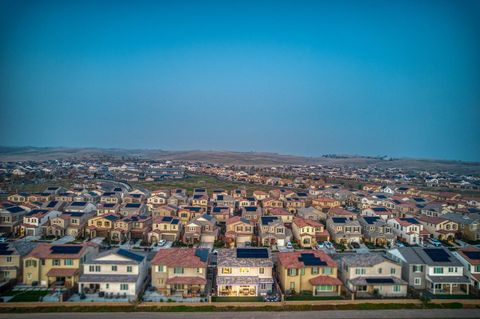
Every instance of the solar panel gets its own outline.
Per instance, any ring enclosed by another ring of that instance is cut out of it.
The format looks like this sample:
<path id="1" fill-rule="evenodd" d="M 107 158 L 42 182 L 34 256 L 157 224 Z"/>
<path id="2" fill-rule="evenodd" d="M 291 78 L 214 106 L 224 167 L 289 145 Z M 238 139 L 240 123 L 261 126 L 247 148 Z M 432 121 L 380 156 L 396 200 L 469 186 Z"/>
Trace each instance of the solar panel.
<path id="1" fill-rule="evenodd" d="M 134 260 L 138 262 L 142 262 L 145 257 L 134 253 L 123 249 L 118 249 L 117 254 L 124 257 Z"/>
<path id="2" fill-rule="evenodd" d="M 424 252 L 435 262 L 446 262 L 450 261 L 450 257 L 448 253 L 444 250 L 442 249 L 438 249 L 430 248 L 428 249 L 424 249 Z"/>
<path id="3" fill-rule="evenodd" d="M 173 219 L 171 223 L 172 224 L 176 225 L 177 224 L 179 223 L 179 219 Z"/>
<path id="4" fill-rule="evenodd" d="M 469 258 L 473 260 L 479 260 L 480 258 L 480 251 L 463 251 L 463 254 L 467 256 Z"/>
<path id="5" fill-rule="evenodd" d="M 412 218 L 400 218 L 400 220 L 406 221 L 412 224 L 417 224 L 419 223 L 416 219 Z"/>
<path id="6" fill-rule="evenodd" d="M 136 208 L 140 207 L 140 204 L 138 203 L 130 203 L 125 206 L 128 208 Z"/>
<path id="7" fill-rule="evenodd" d="M 237 248 L 237 258 L 268 258 L 268 250 L 264 248 L 257 248 L 259 249 L 251 248 Z"/>
<path id="8" fill-rule="evenodd" d="M 328 264 L 326 262 L 321 260 L 318 256 L 316 256 L 312 253 L 302 253 L 298 258 L 299 261 L 304 263 L 305 266 L 324 266 Z"/>
<path id="9" fill-rule="evenodd" d="M 392 284 L 396 282 L 391 278 L 367 278 L 365 279 L 368 284 Z"/>
<path id="10" fill-rule="evenodd" d="M 208 249 L 196 249 L 195 254 L 195 256 L 199 257 L 202 262 L 207 262 L 209 251 Z"/>
<path id="11" fill-rule="evenodd" d="M 257 207 L 253 206 L 249 206 L 245 207 L 245 210 L 249 212 L 253 212 L 257 210 Z"/>
<path id="12" fill-rule="evenodd" d="M 163 221 L 172 221 L 173 217 L 169 216 L 164 216 L 162 220 Z"/>
<path id="13" fill-rule="evenodd" d="M 364 217 L 364 219 L 368 224 L 372 224 L 374 223 L 380 219 L 381 218 L 376 216 L 374 217 Z"/>
<path id="14" fill-rule="evenodd" d="M 334 223 L 346 223 L 347 219 L 348 218 L 340 217 L 333 217 L 332 219 Z"/>
<path id="15" fill-rule="evenodd" d="M 8 211 L 12 213 L 15 213 L 23 211 L 23 209 L 22 208 L 17 206 L 12 206 L 14 207 L 8 207 L 7 210 Z"/>
<path id="16" fill-rule="evenodd" d="M 217 198 L 217 200 L 223 200 L 224 198 L 224 196 L 222 195 L 218 195 Z"/>
<path id="17" fill-rule="evenodd" d="M 56 201 L 50 201 L 48 205 L 46 206 L 50 208 L 52 207 L 55 207 L 56 206 L 58 202 Z"/>
<path id="18" fill-rule="evenodd" d="M 262 224 L 266 225 L 271 223 L 272 222 L 279 219 L 277 218 L 279 217 L 271 216 L 264 216 L 260 218 L 262 219 L 261 220 Z"/>
<path id="19" fill-rule="evenodd" d="M 13 250 L 8 249 L 10 248 L 8 243 L 0 243 L 0 255 L 5 256 L 11 255 L 13 254 Z"/>
<path id="20" fill-rule="evenodd" d="M 70 206 L 82 206 L 86 205 L 86 202 L 72 202 Z"/>
<path id="21" fill-rule="evenodd" d="M 82 248 L 82 246 L 52 246 L 51 249 L 50 248 L 52 254 L 75 254 L 79 253 Z"/>
<path id="22" fill-rule="evenodd" d="M 386 211 L 386 209 L 382 207 L 375 207 L 371 209 L 376 212 L 381 212 Z"/>

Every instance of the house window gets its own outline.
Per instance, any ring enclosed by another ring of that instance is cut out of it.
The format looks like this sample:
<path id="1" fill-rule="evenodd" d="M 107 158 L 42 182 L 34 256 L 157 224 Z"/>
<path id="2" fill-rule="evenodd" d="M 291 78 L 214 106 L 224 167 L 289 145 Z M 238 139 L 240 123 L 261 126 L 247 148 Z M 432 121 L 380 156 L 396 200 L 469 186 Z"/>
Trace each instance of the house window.
<path id="1" fill-rule="evenodd" d="M 60 260 L 58 259 L 53 259 L 52 261 L 52 265 L 55 266 L 60 266 Z"/>
<path id="2" fill-rule="evenodd" d="M 175 267 L 174 270 L 174 274 L 182 274 L 184 273 L 184 269 L 181 267 Z"/>
<path id="3" fill-rule="evenodd" d="M 100 272 L 101 270 L 101 266 L 97 265 L 96 267 L 95 265 L 95 272 Z"/>
<path id="4" fill-rule="evenodd" d="M 293 268 L 289 268 L 291 269 L 288 269 L 287 274 L 288 272 L 288 276 L 297 276 L 298 272 L 297 269 Z"/>
<path id="5" fill-rule="evenodd" d="M 117 266 L 116 265 L 112 265 L 111 268 L 112 271 L 117 271 Z"/>
<path id="6" fill-rule="evenodd" d="M 73 266 L 73 260 L 71 259 L 64 259 L 64 265 L 67 266 Z"/>
<path id="7" fill-rule="evenodd" d="M 383 269 L 382 268 L 378 268 L 378 274 L 382 274 Z"/>
<path id="8" fill-rule="evenodd" d="M 401 290 L 401 286 L 399 285 L 394 285 L 393 288 L 393 292 L 395 293 L 399 293 Z"/>
<path id="9" fill-rule="evenodd" d="M 262 290 L 266 290 L 266 284 L 265 283 L 261 283 L 260 285 L 260 289 Z"/>
<path id="10" fill-rule="evenodd" d="M 443 274 L 443 267 L 434 267 L 434 274 Z"/>
<path id="11" fill-rule="evenodd" d="M 295 288 L 295 282 L 290 282 L 290 290 L 294 290 Z"/>
<path id="12" fill-rule="evenodd" d="M 265 269 L 262 267 L 260 267 L 259 270 L 259 274 L 264 274 L 265 273 Z"/>
<path id="13" fill-rule="evenodd" d="M 415 277 L 414 280 L 414 285 L 421 285 L 421 278 L 419 277 Z"/>
<path id="14" fill-rule="evenodd" d="M 109 283 L 106 283 L 106 289 L 109 289 Z"/>
<path id="15" fill-rule="evenodd" d="M 126 269 L 127 272 L 131 273 L 133 271 L 132 266 L 127 266 Z"/>
<path id="16" fill-rule="evenodd" d="M 95 266 L 91 265 L 89 267 L 89 271 L 91 272 L 95 272 Z"/>
<path id="17" fill-rule="evenodd" d="M 163 265 L 158 265 L 157 268 L 157 272 L 165 272 L 165 266 Z"/>
<path id="18" fill-rule="evenodd" d="M 230 274 L 232 273 L 232 269 L 230 268 L 222 268 L 222 274 Z"/>
<path id="19" fill-rule="evenodd" d="M 390 274 L 393 275 L 397 274 L 396 273 L 396 268 L 391 268 L 390 270 Z"/>
<path id="20" fill-rule="evenodd" d="M 318 285 L 317 287 L 316 285 L 317 291 L 331 291 L 333 290 L 333 286 L 331 285 Z"/>
<path id="21" fill-rule="evenodd" d="M 203 271 L 203 269 L 201 268 L 197 268 L 196 271 L 197 273 L 201 274 Z"/>
<path id="22" fill-rule="evenodd" d="M 332 268 L 330 267 L 324 267 L 323 270 L 323 274 L 326 275 L 331 275 L 332 273 Z"/>
<path id="23" fill-rule="evenodd" d="M 314 275 L 318 274 L 319 270 L 319 268 L 317 267 L 312 267 L 311 270 L 311 274 Z"/>
<path id="24" fill-rule="evenodd" d="M 421 265 L 413 265 L 412 269 L 414 273 L 415 272 L 416 273 L 424 271 L 423 270 L 423 266 Z"/>
<path id="25" fill-rule="evenodd" d="M 120 284 L 120 290 L 128 290 L 128 284 L 122 284 L 124 283 Z"/>
<path id="26" fill-rule="evenodd" d="M 362 292 L 367 291 L 367 286 L 366 285 L 364 286 L 359 286 L 357 287 L 357 291 Z"/>
<path id="27" fill-rule="evenodd" d="M 249 268 L 243 267 L 240 268 L 240 273 L 248 273 L 249 272 Z"/>
<path id="28" fill-rule="evenodd" d="M 355 270 L 355 274 L 358 275 L 365 275 L 366 273 L 366 269 L 364 268 L 356 268 Z"/>
<path id="29" fill-rule="evenodd" d="M 6 263 L 7 261 L 8 263 L 12 262 L 12 257 L 7 257 L 6 259 Z"/>

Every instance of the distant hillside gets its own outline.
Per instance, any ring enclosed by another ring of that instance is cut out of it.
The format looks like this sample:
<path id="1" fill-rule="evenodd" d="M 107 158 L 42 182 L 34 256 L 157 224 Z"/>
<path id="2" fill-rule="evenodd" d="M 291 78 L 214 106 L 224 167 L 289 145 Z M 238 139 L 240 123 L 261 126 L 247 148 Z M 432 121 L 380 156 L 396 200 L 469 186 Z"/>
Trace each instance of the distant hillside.
<path id="1" fill-rule="evenodd" d="M 397 167 L 406 169 L 456 172 L 454 173 L 480 175 L 480 163 L 454 161 L 411 159 L 394 159 L 389 161 L 376 158 L 355 156 L 323 157 L 307 157 L 284 155 L 274 153 L 252 152 L 214 151 L 202 151 L 198 150 L 184 151 L 146 150 L 84 148 L 50 148 L 28 147 L 0 147 L 0 161 L 39 161 L 57 159 L 95 159 L 112 157 L 117 159 L 124 158 L 137 158 L 161 160 L 194 161 L 234 165 L 256 165 L 260 166 L 273 165 L 309 165 L 318 164 L 334 166 L 341 166 L 364 167 L 371 165 L 381 168 Z"/>

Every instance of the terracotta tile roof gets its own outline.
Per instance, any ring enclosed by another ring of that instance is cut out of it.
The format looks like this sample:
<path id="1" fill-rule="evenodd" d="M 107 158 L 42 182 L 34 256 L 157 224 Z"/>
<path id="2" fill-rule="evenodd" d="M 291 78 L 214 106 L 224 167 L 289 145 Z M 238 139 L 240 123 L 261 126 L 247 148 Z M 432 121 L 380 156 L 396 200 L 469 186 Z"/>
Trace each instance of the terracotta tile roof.
<path id="1" fill-rule="evenodd" d="M 56 258 L 77 259 L 84 255 L 85 251 L 86 251 L 87 247 L 92 247 L 99 246 L 93 243 L 89 242 L 88 243 L 78 244 L 53 244 L 41 243 L 36 246 L 25 258 L 32 257 L 42 259 L 51 258 L 49 259 Z M 81 248 L 78 253 L 66 254 L 52 254 L 51 249 L 54 246 L 69 247 L 73 247 L 80 246 Z"/>
<path id="2" fill-rule="evenodd" d="M 168 267 L 175 267 L 198 268 L 203 268 L 207 267 L 207 263 L 202 261 L 199 256 L 196 256 L 196 248 L 169 248 L 167 249 L 160 249 L 150 263 L 153 265 L 164 265 Z"/>
<path id="3" fill-rule="evenodd" d="M 47 276 L 50 277 L 70 277 L 75 275 L 78 273 L 78 269 L 74 268 L 52 268 L 47 272 Z"/>
<path id="4" fill-rule="evenodd" d="M 206 279 L 201 277 L 187 276 L 176 276 L 174 277 L 169 278 L 166 280 L 166 284 L 177 284 L 196 285 L 205 285 L 206 283 Z"/>
<path id="5" fill-rule="evenodd" d="M 442 223 L 449 220 L 439 217 L 434 217 L 425 215 L 421 215 L 416 218 L 417 220 L 433 224 L 438 224 Z"/>
<path id="6" fill-rule="evenodd" d="M 469 246 L 458 250 L 457 252 L 468 262 L 472 265 L 480 265 L 480 259 L 471 259 L 463 252 L 480 252 L 480 248 L 478 248 L 474 246 Z"/>
<path id="7" fill-rule="evenodd" d="M 306 226 L 317 227 L 323 227 L 323 224 L 313 220 L 301 218 L 300 217 L 296 217 L 293 219 L 293 223 L 299 227 L 301 228 Z"/>
<path id="8" fill-rule="evenodd" d="M 318 250 L 310 250 L 306 251 L 284 252 L 278 252 L 278 263 L 286 268 L 304 268 L 305 266 L 303 262 L 299 261 L 299 256 L 300 258 L 302 253 L 314 254 L 315 256 L 319 258 L 326 263 L 328 267 L 337 267 L 337 264 L 332 258 L 322 251 Z"/>
<path id="9" fill-rule="evenodd" d="M 239 216 L 235 216 L 230 218 L 226 221 L 226 223 L 227 225 L 239 222 L 240 221 L 244 223 L 251 224 L 249 220 L 246 219 Z"/>
<path id="10" fill-rule="evenodd" d="M 342 285 L 342 284 L 341 280 L 335 277 L 320 275 L 309 280 L 310 284 L 315 285 L 333 285 L 335 286 Z"/>

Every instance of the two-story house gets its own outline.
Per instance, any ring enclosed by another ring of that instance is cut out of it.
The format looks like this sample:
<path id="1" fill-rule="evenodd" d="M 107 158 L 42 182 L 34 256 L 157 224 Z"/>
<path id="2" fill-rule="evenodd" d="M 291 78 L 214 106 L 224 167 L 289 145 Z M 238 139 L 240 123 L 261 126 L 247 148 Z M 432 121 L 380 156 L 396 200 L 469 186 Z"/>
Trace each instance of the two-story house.
<path id="1" fill-rule="evenodd" d="M 341 278 L 346 288 L 358 298 L 365 297 L 373 297 L 377 296 L 392 297 L 405 297 L 407 294 L 407 282 L 402 279 L 402 270 L 401 265 L 385 257 L 378 253 L 362 253 L 360 254 L 351 254 L 340 257 L 339 261 Z"/>
<path id="2" fill-rule="evenodd" d="M 392 228 L 397 238 L 411 245 L 422 245 L 425 239 L 431 235 L 425 230 L 424 230 L 423 226 L 417 219 L 413 218 L 394 218 L 387 221 L 387 222 Z"/>
<path id="3" fill-rule="evenodd" d="M 206 214 L 197 217 L 192 220 L 185 225 L 183 240 L 186 243 L 212 243 L 218 238 L 219 229 L 216 224 L 216 220 L 213 216 Z"/>
<path id="4" fill-rule="evenodd" d="M 181 231 L 182 230 L 180 220 L 176 218 L 168 216 L 159 217 L 154 219 L 152 225 L 152 230 L 148 234 L 148 243 L 157 243 L 162 239 L 170 241 L 175 241 L 179 239 Z"/>
<path id="5" fill-rule="evenodd" d="M 17 281 L 20 277 L 22 268 L 21 265 L 21 257 L 19 253 L 13 244 L 14 243 L 0 243 L 0 285 L 11 280 Z"/>
<path id="6" fill-rule="evenodd" d="M 245 206 L 241 208 L 241 215 L 243 219 L 249 220 L 252 224 L 257 225 L 259 222 L 262 215 L 262 210 L 260 207 L 254 206 Z"/>
<path id="7" fill-rule="evenodd" d="M 260 218 L 259 231 L 260 245 L 272 247 L 270 246 L 274 245 L 281 246 L 285 246 L 291 239 L 291 233 L 285 226 L 281 218 L 274 216 L 263 216 Z"/>
<path id="8" fill-rule="evenodd" d="M 62 213 L 58 211 L 51 211 L 43 209 L 33 209 L 23 217 L 23 223 L 19 225 L 19 232 L 20 236 L 43 236 L 43 226 L 52 218 L 59 216 Z"/>
<path id="9" fill-rule="evenodd" d="M 23 283 L 26 285 L 39 285 L 45 287 L 51 287 L 52 285 L 56 287 L 75 287 L 83 269 L 82 265 L 89 255 L 97 253 L 99 249 L 97 245 L 90 242 L 82 244 L 60 244 L 62 245 L 52 244 L 40 243 L 27 255 L 23 259 Z"/>
<path id="10" fill-rule="evenodd" d="M 88 219 L 87 226 L 85 229 L 85 233 L 88 238 L 101 237 L 110 238 L 110 233 L 114 228 L 115 222 L 122 218 L 118 215 L 114 214 L 107 214 L 93 217 Z"/>
<path id="11" fill-rule="evenodd" d="M 466 272 L 465 274 L 470 278 L 473 289 L 476 293 L 480 292 L 480 248 L 473 246 L 468 246 L 453 252 L 453 254 L 463 265 Z"/>
<path id="12" fill-rule="evenodd" d="M 456 238 L 456 234 L 459 230 L 458 224 L 454 222 L 444 218 L 440 217 L 434 217 L 425 215 L 421 215 L 416 218 L 423 226 L 425 230 L 432 234 L 436 238 L 440 240 L 452 241 Z"/>
<path id="13" fill-rule="evenodd" d="M 159 250 L 151 262 L 151 283 L 154 288 L 161 293 L 167 296 L 174 295 L 191 296 L 189 297 L 197 296 L 205 292 L 208 258 L 208 249 L 192 248 L 169 248 Z"/>
<path id="14" fill-rule="evenodd" d="M 380 217 L 376 216 L 364 216 L 357 218 L 362 228 L 362 232 L 364 241 L 379 246 L 391 246 L 396 238 L 392 228 L 385 220 Z"/>
<path id="15" fill-rule="evenodd" d="M 360 242 L 362 235 L 361 230 L 361 226 L 358 220 L 354 220 L 346 217 L 332 217 L 327 219 L 327 228 L 332 238 L 336 243 L 343 244 L 348 244 L 354 242 Z"/>
<path id="16" fill-rule="evenodd" d="M 304 219 L 299 217 L 294 217 L 292 225 L 292 230 L 293 236 L 296 242 L 303 248 L 311 248 L 315 246 L 317 242 L 328 240 L 330 237 L 323 224 L 317 221 L 308 219 Z"/>
<path id="17" fill-rule="evenodd" d="M 278 253 L 278 273 L 279 283 L 283 291 L 288 294 L 292 294 L 306 291 L 311 292 L 313 296 L 331 296 L 340 295 L 341 291 L 342 283 L 337 276 L 337 264 L 332 258 L 322 251 L 318 250 L 306 251 L 284 252 Z"/>
<path id="18" fill-rule="evenodd" d="M 394 260 L 402 264 L 402 278 L 407 281 L 410 286 L 417 290 L 426 291 L 434 295 L 457 294 L 469 294 L 470 279 L 464 275 L 464 266 L 448 249 L 442 248 L 404 247 L 400 247 L 388 251 L 387 255 Z"/>
<path id="19" fill-rule="evenodd" d="M 136 300 L 142 288 L 148 273 L 147 264 L 145 256 L 134 253 L 124 249 L 117 248 L 117 249 L 105 251 L 90 257 L 83 263 L 83 273 L 79 279 L 79 293 L 92 294 L 102 292 L 106 294 L 119 295 L 124 296 L 130 300 Z"/>
<path id="20" fill-rule="evenodd" d="M 249 244 L 253 241 L 254 230 L 254 226 L 252 222 L 239 216 L 235 216 L 230 218 L 226 222 L 226 231 L 225 235 L 226 243 L 227 247 L 242 247 Z"/>
<path id="21" fill-rule="evenodd" d="M 272 275 L 273 262 L 270 250 L 267 248 L 237 248 L 233 249 L 219 249 L 217 256 L 217 266 L 216 291 L 218 296 L 257 296 L 264 295 L 273 290 L 274 281 Z"/>
<path id="22" fill-rule="evenodd" d="M 25 215 L 28 214 L 29 210 L 20 206 L 13 205 L 0 208 L 0 232 L 9 235 L 14 232 L 17 227 L 21 224 Z"/>

